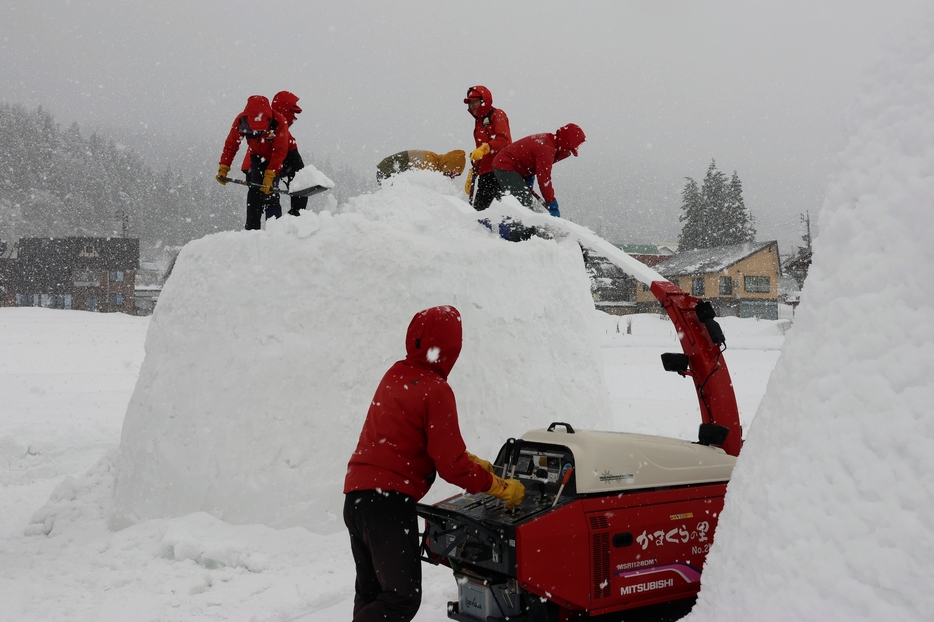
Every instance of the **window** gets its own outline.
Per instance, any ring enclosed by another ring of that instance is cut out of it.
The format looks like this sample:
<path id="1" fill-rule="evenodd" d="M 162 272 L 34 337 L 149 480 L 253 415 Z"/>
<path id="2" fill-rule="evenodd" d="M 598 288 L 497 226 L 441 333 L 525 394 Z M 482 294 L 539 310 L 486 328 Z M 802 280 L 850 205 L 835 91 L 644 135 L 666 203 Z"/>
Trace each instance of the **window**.
<path id="1" fill-rule="evenodd" d="M 111 271 L 109 277 L 110 282 L 124 282 L 124 271 Z"/>
<path id="2" fill-rule="evenodd" d="M 680 280 L 678 279 L 670 279 L 670 282 L 676 286 L 680 288 Z"/>
<path id="3" fill-rule="evenodd" d="M 770 277 L 758 276 L 746 276 L 744 279 L 744 288 L 746 292 L 763 293 L 769 293 L 771 290 Z"/>
<path id="4" fill-rule="evenodd" d="M 59 309 L 72 309 L 72 298 L 71 294 L 41 294 L 41 306 L 46 308 Z"/>
<path id="5" fill-rule="evenodd" d="M 123 294 L 112 293 L 110 296 L 110 305 L 120 307 L 124 305 L 124 298 Z"/>
<path id="6" fill-rule="evenodd" d="M 100 286 L 100 276 L 98 272 L 90 270 L 76 270 L 74 276 L 74 284 L 77 286 Z"/>
<path id="7" fill-rule="evenodd" d="M 719 295 L 733 295 L 733 285 L 732 278 L 728 276 L 720 276 L 719 279 Z"/>
<path id="8" fill-rule="evenodd" d="M 84 299 L 84 309 L 87 311 L 97 311 L 98 309 L 99 301 L 97 297 L 93 297 L 89 296 Z"/>
<path id="9" fill-rule="evenodd" d="M 40 294 L 15 294 L 16 306 L 27 307 L 33 307 L 40 306 L 41 298 Z"/>
<path id="10" fill-rule="evenodd" d="M 705 282 L 704 278 L 692 278 L 692 296 L 705 296 Z"/>

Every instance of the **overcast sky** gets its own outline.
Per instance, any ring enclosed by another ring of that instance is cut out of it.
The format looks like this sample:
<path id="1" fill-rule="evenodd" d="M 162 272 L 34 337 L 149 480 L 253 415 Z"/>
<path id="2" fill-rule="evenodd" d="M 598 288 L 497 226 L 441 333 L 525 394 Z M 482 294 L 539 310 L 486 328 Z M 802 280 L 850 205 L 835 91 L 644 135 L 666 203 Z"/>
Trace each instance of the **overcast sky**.
<path id="1" fill-rule="evenodd" d="M 492 90 L 495 105 L 508 113 L 514 139 L 576 122 L 588 136 L 579 156 L 556 164 L 554 185 L 563 214 L 616 242 L 676 242 L 684 176 L 702 179 L 712 158 L 727 175 L 737 170 L 761 240 L 779 239 L 783 253 L 800 241 L 799 213 L 819 210 L 836 153 L 844 142 L 843 113 L 856 96 L 864 70 L 878 58 L 918 1 L 735 1 L 487 2 L 483 0 L 398 2 L 311 1 L 255 2 L 72 0 L 0 1 L 0 101 L 47 108 L 63 128 L 76 120 L 86 134 L 95 128 L 123 140 L 159 169 L 169 159 L 211 179 L 229 126 L 249 95 L 293 90 L 304 110 L 293 130 L 306 161 L 345 163 L 370 177 L 381 158 L 404 149 L 472 149 L 472 121 L 462 101 L 469 86 L 482 83 Z"/>

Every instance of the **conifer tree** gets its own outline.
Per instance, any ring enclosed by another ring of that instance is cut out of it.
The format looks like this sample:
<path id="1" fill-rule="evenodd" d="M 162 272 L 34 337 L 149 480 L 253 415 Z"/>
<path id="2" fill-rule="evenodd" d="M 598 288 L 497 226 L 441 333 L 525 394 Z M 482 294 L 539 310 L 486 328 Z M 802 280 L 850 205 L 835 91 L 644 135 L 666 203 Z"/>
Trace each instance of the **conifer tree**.
<path id="1" fill-rule="evenodd" d="M 679 251 L 685 251 L 740 243 L 755 240 L 755 233 L 751 216 L 746 209 L 742 195 L 742 184 L 735 170 L 732 177 L 728 182 L 726 175 L 717 169 L 713 159 L 700 188 L 694 180 L 689 177 L 682 193 L 682 213 L 680 220 L 684 224 L 679 240 Z"/>

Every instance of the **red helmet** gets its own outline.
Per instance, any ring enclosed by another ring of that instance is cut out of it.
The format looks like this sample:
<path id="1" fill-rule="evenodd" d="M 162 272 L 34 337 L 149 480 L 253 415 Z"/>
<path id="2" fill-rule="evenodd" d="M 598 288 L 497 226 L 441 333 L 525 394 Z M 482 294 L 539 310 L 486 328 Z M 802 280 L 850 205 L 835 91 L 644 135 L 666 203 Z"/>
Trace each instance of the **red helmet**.
<path id="1" fill-rule="evenodd" d="M 482 100 L 482 104 L 476 113 L 476 117 L 481 117 L 489 113 L 492 108 L 492 104 L 493 102 L 491 93 L 485 86 L 477 85 L 469 88 L 464 102 L 465 104 L 470 103 L 471 100 Z"/>
<path id="2" fill-rule="evenodd" d="M 556 145 L 559 150 L 566 150 L 571 152 L 574 156 L 578 156 L 578 148 L 586 139 L 584 132 L 578 125 L 572 123 L 559 128 L 555 133 Z"/>
<path id="3" fill-rule="evenodd" d="M 301 113 L 302 109 L 297 104 L 299 98 L 291 92 L 285 91 L 281 91 L 273 97 L 271 108 L 275 111 L 278 112 L 284 116 L 290 124 L 294 122 L 296 115 Z"/>

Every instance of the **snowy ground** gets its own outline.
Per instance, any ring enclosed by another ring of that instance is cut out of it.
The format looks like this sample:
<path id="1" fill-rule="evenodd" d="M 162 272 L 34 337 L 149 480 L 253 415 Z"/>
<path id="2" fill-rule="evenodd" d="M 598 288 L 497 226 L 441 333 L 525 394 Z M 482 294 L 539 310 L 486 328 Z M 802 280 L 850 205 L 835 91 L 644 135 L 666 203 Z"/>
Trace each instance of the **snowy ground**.
<path id="1" fill-rule="evenodd" d="M 143 359 L 143 344 L 150 319 L 42 309 L 0 309 L 0 457 L 0 538 L 0 620 L 278 620 L 325 621 L 350 619 L 353 577 L 352 564 L 344 532 L 321 536 L 300 528 L 277 530 L 260 525 L 230 525 L 201 512 L 172 519 L 147 520 L 115 533 L 106 527 L 113 489 L 113 456 L 119 442 L 122 423 Z M 628 335 L 627 320 L 593 312 L 601 333 L 602 360 L 615 429 L 695 438 L 699 412 L 690 381 L 662 371 L 659 354 L 679 349 L 670 323 L 656 315 L 635 315 Z M 745 425 L 755 413 L 783 342 L 787 322 L 721 319 L 730 347 L 726 354 Z M 446 620 L 445 603 L 456 597 L 456 587 L 448 569 L 426 568 L 424 604 L 416 620 Z M 344 463 L 349 449 L 335 446 L 329 458 Z"/>

